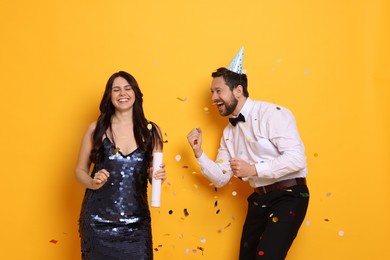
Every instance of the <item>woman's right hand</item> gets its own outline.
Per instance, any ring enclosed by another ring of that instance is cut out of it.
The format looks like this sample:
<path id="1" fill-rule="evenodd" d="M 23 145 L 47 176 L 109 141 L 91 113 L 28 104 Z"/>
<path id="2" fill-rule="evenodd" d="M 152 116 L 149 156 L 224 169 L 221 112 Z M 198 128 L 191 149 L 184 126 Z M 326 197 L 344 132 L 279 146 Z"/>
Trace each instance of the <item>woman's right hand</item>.
<path id="1" fill-rule="evenodd" d="M 108 171 L 104 169 L 102 169 L 95 173 L 94 177 L 92 180 L 92 189 L 95 190 L 100 189 L 107 181 L 110 175 Z"/>

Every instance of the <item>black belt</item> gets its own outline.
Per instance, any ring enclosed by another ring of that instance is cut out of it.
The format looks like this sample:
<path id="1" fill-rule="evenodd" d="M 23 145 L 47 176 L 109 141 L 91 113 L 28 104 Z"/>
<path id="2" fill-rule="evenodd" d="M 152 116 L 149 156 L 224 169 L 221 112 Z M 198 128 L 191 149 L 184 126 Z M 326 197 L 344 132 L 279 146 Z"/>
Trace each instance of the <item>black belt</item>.
<path id="1" fill-rule="evenodd" d="M 306 185 L 306 179 L 304 178 L 294 178 L 296 179 L 291 179 L 285 180 L 272 184 L 265 186 L 258 187 L 254 189 L 257 194 L 262 195 L 268 193 L 272 191 L 283 190 L 290 187 L 298 185 Z"/>

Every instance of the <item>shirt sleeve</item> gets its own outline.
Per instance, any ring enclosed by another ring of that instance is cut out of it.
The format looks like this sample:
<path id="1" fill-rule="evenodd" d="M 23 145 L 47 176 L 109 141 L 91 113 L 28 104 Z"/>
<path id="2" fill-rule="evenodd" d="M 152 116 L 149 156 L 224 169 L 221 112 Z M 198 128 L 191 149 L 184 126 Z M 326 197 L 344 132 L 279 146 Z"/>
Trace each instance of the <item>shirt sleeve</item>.
<path id="1" fill-rule="evenodd" d="M 229 162 L 230 156 L 226 147 L 225 141 L 224 141 L 223 137 L 221 138 L 220 149 L 219 147 L 217 158 L 215 162 L 210 159 L 203 151 L 202 155 L 196 159 L 200 167 L 203 175 L 217 187 L 221 187 L 227 184 L 232 176 L 232 173 Z"/>
<path id="2" fill-rule="evenodd" d="M 271 143 L 275 146 L 280 155 L 268 160 L 263 160 L 255 164 L 256 170 L 259 177 L 264 178 L 280 178 L 286 175 L 300 170 L 306 167 L 306 159 L 304 146 L 297 129 L 295 119 L 293 115 L 288 109 L 277 107 L 264 115 L 265 124 L 264 121 L 261 126 L 267 135 Z"/>

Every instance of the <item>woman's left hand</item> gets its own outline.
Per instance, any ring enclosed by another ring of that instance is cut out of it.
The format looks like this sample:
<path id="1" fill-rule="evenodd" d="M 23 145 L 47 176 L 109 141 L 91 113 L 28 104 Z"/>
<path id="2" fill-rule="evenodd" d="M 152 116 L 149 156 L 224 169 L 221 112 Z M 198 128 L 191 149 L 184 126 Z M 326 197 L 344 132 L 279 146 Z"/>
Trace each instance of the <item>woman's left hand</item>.
<path id="1" fill-rule="evenodd" d="M 153 170 L 154 171 L 153 167 L 150 167 L 150 171 L 152 174 L 151 173 L 152 178 L 154 178 L 158 180 L 161 179 L 159 180 L 165 181 L 167 179 L 167 175 L 165 169 L 165 163 L 163 163 L 160 165 L 160 169 L 158 170 L 153 174 Z"/>

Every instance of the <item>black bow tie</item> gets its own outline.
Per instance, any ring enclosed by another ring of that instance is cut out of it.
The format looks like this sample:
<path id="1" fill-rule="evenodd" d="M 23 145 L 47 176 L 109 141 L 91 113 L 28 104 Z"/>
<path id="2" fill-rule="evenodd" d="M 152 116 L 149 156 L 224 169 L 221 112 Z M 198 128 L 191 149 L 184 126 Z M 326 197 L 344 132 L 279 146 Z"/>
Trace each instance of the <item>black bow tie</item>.
<path id="1" fill-rule="evenodd" d="M 240 113 L 237 117 L 229 118 L 230 123 L 234 126 L 236 126 L 236 125 L 239 121 L 244 122 L 245 122 L 245 117 Z"/>

